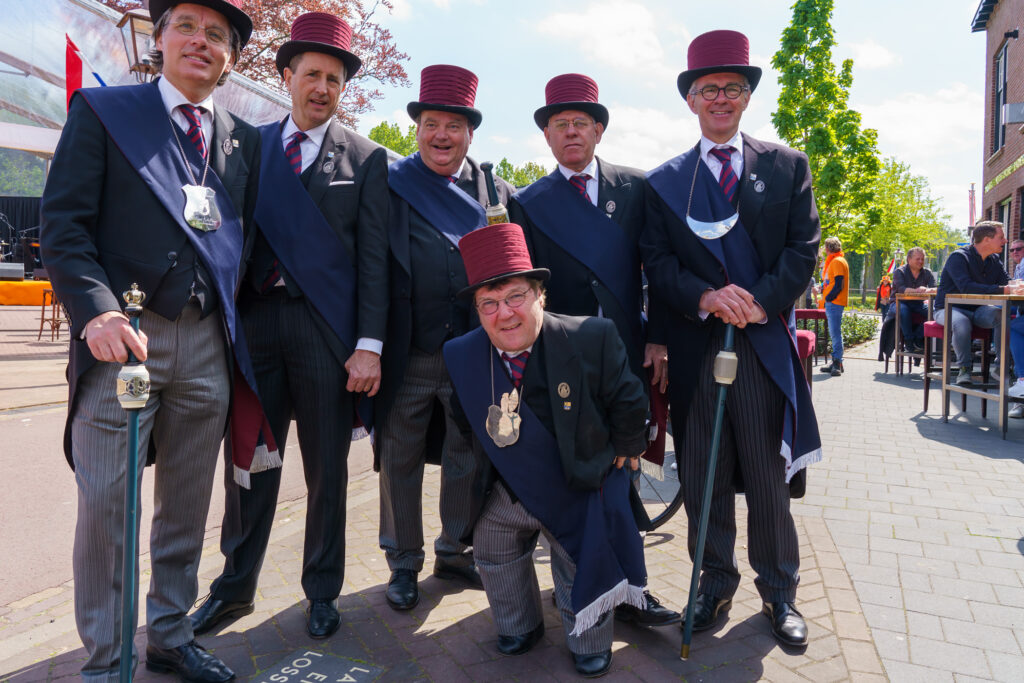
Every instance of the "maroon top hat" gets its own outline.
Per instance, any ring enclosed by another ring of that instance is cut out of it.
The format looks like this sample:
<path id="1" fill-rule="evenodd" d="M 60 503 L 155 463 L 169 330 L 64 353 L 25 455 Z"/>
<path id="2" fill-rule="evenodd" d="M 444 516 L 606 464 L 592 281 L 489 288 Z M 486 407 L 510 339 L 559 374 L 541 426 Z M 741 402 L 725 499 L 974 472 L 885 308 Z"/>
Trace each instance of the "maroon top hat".
<path id="1" fill-rule="evenodd" d="M 166 11 L 179 4 L 186 2 L 207 7 L 221 13 L 238 32 L 241 40 L 241 49 L 245 46 L 251 36 L 253 29 L 252 19 L 240 8 L 241 0 L 149 0 L 148 6 L 151 19 L 155 25 Z"/>
<path id="2" fill-rule="evenodd" d="M 296 55 L 310 51 L 323 53 L 337 58 L 344 64 L 346 73 L 346 82 L 354 76 L 361 66 L 361 60 L 349 50 L 353 30 L 344 20 L 331 14 L 322 12 L 309 12 L 296 18 L 291 27 L 291 39 L 283 44 L 279 49 L 276 56 L 276 66 L 282 77 L 284 69 Z"/>
<path id="3" fill-rule="evenodd" d="M 536 124 L 542 129 L 546 127 L 551 116 L 559 112 L 569 110 L 579 110 L 591 115 L 598 122 L 607 129 L 609 117 L 607 109 L 598 102 L 598 87 L 595 81 L 589 77 L 581 74 L 570 73 L 557 76 L 548 81 L 545 89 L 546 105 L 536 110 L 534 116 Z"/>
<path id="4" fill-rule="evenodd" d="M 474 108 L 478 79 L 476 75 L 461 67 L 450 65 L 433 65 L 424 68 L 421 73 L 421 81 L 419 101 L 410 102 L 407 106 L 407 112 L 415 121 L 424 110 L 435 110 L 465 115 L 473 129 L 478 128 L 482 120 L 482 113 Z"/>
<path id="5" fill-rule="evenodd" d="M 693 82 L 702 76 L 713 73 L 739 73 L 747 78 L 752 92 L 756 87 L 761 77 L 762 72 L 760 68 L 749 64 L 749 43 L 747 37 L 739 32 L 728 30 L 717 30 L 701 34 L 692 40 L 688 48 L 687 59 L 688 69 L 679 74 L 677 81 L 679 90 L 685 99 Z"/>
<path id="6" fill-rule="evenodd" d="M 513 277 L 524 277 L 545 280 L 551 275 L 547 268 L 534 268 L 530 256 L 522 229 L 517 223 L 500 223 L 486 226 L 474 230 L 462 237 L 459 243 L 459 249 L 465 265 L 469 285 L 458 293 L 459 297 L 468 298 L 481 286 L 492 284 Z"/>

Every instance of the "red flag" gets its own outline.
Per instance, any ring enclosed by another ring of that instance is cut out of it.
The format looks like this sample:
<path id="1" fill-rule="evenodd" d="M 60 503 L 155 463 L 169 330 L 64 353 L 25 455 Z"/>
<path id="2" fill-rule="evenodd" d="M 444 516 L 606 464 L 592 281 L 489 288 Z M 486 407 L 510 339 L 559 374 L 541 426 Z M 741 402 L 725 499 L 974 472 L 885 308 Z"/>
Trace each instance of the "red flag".
<path id="1" fill-rule="evenodd" d="M 83 63 L 80 55 L 78 49 L 66 33 L 66 105 L 69 109 L 71 97 L 75 91 L 82 86 L 82 79 Z"/>

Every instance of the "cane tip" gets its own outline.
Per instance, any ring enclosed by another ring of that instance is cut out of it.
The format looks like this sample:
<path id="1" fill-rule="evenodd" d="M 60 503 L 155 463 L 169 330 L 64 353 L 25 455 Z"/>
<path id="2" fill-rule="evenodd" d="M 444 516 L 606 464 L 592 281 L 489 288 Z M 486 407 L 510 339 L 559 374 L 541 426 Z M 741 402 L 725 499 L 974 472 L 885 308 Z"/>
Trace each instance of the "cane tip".
<path id="1" fill-rule="evenodd" d="M 690 644 L 684 644 L 681 646 L 680 657 L 682 660 L 686 660 L 689 658 L 690 650 Z"/>

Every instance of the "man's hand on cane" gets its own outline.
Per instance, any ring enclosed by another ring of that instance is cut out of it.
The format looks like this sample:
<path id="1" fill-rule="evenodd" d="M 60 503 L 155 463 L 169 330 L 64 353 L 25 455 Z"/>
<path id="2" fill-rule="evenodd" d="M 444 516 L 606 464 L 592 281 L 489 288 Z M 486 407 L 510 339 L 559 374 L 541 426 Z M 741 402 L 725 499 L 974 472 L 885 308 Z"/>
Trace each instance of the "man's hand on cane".
<path id="1" fill-rule="evenodd" d="M 135 333 L 127 317 L 121 311 L 108 311 L 98 315 L 88 322 L 84 329 L 84 337 L 93 356 L 100 361 L 125 363 L 128 359 L 128 350 L 132 353 L 138 361 L 143 362 L 147 359 L 147 349 L 148 339 L 144 332 Z"/>

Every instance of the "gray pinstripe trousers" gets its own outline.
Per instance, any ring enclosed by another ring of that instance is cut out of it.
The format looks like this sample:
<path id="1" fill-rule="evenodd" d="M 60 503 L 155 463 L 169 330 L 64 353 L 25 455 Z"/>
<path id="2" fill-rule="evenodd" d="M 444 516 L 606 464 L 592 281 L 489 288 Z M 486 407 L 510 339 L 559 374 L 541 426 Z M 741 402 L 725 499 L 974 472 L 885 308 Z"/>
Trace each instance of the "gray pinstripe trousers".
<path id="1" fill-rule="evenodd" d="M 742 330 L 736 330 L 735 348 L 739 363 L 736 380 L 728 390 L 719 459 L 717 464 L 699 592 L 726 598 L 734 595 L 740 580 L 735 554 L 735 478 L 738 471 L 742 476 L 748 508 L 748 552 L 750 564 L 757 574 L 755 585 L 765 602 L 794 602 L 799 576 L 799 546 L 794 522 L 790 512 L 789 488 L 785 481 L 785 460 L 780 454 L 785 398 L 760 364 L 753 347 Z M 717 330 L 709 339 L 694 396 L 684 423 L 674 419 L 677 452 L 681 453 L 679 474 L 684 490 L 684 502 L 688 518 L 688 544 L 691 560 L 695 552 L 699 517 L 712 434 L 717 389 L 711 371 L 714 357 L 723 346 L 724 330 Z"/>
<path id="2" fill-rule="evenodd" d="M 518 501 L 513 503 L 503 484 L 497 481 L 474 529 L 473 541 L 476 561 L 499 634 L 513 636 L 526 634 L 536 628 L 543 620 L 542 604 L 533 556 L 539 534 L 543 533 L 551 548 L 551 565 L 555 594 L 569 650 L 575 654 L 594 654 L 610 650 L 613 639 L 613 620 L 610 612 L 604 614 L 596 625 L 577 636 L 569 636 L 575 625 L 575 616 L 570 607 L 575 566 L 571 558 L 535 517 Z"/>
<path id="3" fill-rule="evenodd" d="M 146 362 L 152 386 L 149 402 L 140 413 L 139 449 L 143 462 L 151 438 L 156 441 L 158 454 L 154 470 L 154 505 L 150 545 L 152 573 L 146 605 L 148 639 L 155 645 L 170 649 L 194 638 L 187 615 L 198 593 L 197 573 L 216 467 L 228 409 L 230 388 L 220 314 L 199 321 L 199 306 L 187 305 L 176 322 L 144 311 L 139 326 L 147 334 L 149 357 Z M 114 395 L 119 363 L 98 363 L 81 377 L 71 438 L 79 502 L 73 555 L 75 613 L 79 634 L 90 656 L 81 670 L 84 679 L 117 681 L 118 673 L 121 600 L 125 478 L 127 466 L 127 416 Z M 139 488 L 144 470 L 139 468 Z"/>
<path id="4" fill-rule="evenodd" d="M 460 540 L 470 531 L 473 476 L 476 470 L 472 445 L 462 434 L 452 418 L 450 402 L 452 387 L 444 362 L 441 348 L 430 354 L 413 349 L 410 354 L 403 382 L 385 419 L 376 428 L 380 451 L 380 522 L 379 541 L 391 570 L 402 569 L 421 571 L 424 563 L 422 512 L 422 487 L 426 448 L 426 437 L 435 399 L 441 401 L 445 410 L 446 427 L 441 466 L 440 503 L 441 533 L 434 543 L 435 557 L 453 566 L 472 566 L 474 556 Z"/>

